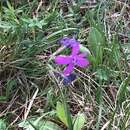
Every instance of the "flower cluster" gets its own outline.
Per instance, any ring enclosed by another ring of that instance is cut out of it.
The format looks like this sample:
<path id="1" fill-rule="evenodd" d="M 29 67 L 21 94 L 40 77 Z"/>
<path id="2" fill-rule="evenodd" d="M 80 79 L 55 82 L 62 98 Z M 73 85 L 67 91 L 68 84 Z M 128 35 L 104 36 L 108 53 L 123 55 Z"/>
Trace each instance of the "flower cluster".
<path id="1" fill-rule="evenodd" d="M 79 42 L 74 38 L 64 37 L 60 40 L 60 44 L 61 44 L 67 47 L 73 47 L 78 44 L 79 46 L 80 42 Z"/>
<path id="2" fill-rule="evenodd" d="M 59 55 L 55 57 L 55 63 L 61 65 L 66 65 L 66 66 L 63 72 L 64 76 L 71 76 L 73 72 L 75 66 L 78 66 L 82 68 L 87 67 L 89 64 L 89 62 L 86 57 L 86 54 L 82 52 L 81 54 L 80 49 L 80 42 L 73 38 L 63 37 L 65 38 L 61 39 L 60 44 L 61 44 L 67 47 L 71 48 L 71 54 L 69 55 Z"/>

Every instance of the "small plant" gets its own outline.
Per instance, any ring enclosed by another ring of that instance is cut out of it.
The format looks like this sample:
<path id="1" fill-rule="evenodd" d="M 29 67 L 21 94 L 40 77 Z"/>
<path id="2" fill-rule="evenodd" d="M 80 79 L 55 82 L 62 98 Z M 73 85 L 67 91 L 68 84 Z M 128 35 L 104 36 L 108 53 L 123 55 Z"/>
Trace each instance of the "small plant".
<path id="1" fill-rule="evenodd" d="M 66 66 L 63 72 L 64 81 L 62 82 L 65 84 L 69 84 L 67 83 L 66 82 L 68 78 L 68 81 L 70 84 L 69 80 L 70 82 L 69 78 L 73 79 L 73 80 L 77 77 L 73 75 L 76 75 L 73 72 L 75 66 L 78 66 L 82 68 L 87 67 L 89 65 L 89 61 L 87 59 L 88 51 L 85 50 L 89 50 L 81 45 L 80 46 L 80 42 L 77 41 L 73 38 L 65 37 L 60 40 L 60 45 L 61 43 L 64 47 L 65 45 L 65 48 L 70 48 L 71 50 L 71 54 L 67 56 L 65 55 L 59 55 L 54 58 L 55 63 L 61 65 L 66 65 Z M 57 72 L 57 73 L 54 74 L 60 77 L 63 75 Z M 80 51 L 81 49 L 82 51 L 82 52 Z M 59 54 L 59 49 L 58 52 Z"/>
<path id="2" fill-rule="evenodd" d="M 76 116 L 72 118 L 73 125 L 73 129 L 71 130 L 81 130 L 83 128 L 86 121 L 86 117 L 84 113 L 80 113 L 80 112 L 76 115 L 74 115 Z M 65 105 L 60 102 L 57 102 L 56 111 L 57 115 L 62 122 L 69 128 L 69 123 L 68 125 L 67 118 L 68 114 L 70 114 L 68 111 L 67 114 L 64 106 Z M 72 117 L 71 114 L 70 116 Z"/>

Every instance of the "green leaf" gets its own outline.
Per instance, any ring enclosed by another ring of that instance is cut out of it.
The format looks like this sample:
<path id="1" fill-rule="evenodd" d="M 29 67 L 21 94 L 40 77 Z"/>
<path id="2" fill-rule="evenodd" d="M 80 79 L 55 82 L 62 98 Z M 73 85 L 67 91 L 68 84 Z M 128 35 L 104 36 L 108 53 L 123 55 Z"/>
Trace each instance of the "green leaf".
<path id="1" fill-rule="evenodd" d="M 63 123 L 67 126 L 68 126 L 67 119 L 65 111 L 64 106 L 61 102 L 57 102 L 56 111 L 58 116 Z"/>
<path id="2" fill-rule="evenodd" d="M 50 121 L 46 121 L 43 126 L 43 122 L 41 125 L 42 125 L 39 130 L 62 130 L 58 125 Z"/>
<path id="3" fill-rule="evenodd" d="M 80 51 L 87 54 L 91 54 L 90 53 L 89 49 L 84 46 L 80 44 Z"/>
<path id="4" fill-rule="evenodd" d="M 85 121 L 86 123 L 85 114 L 81 113 L 78 113 L 78 114 L 75 121 L 74 125 L 73 130 L 81 130 L 83 128 Z"/>
<path id="5" fill-rule="evenodd" d="M 7 97 L 5 96 L 0 96 L 0 101 L 6 101 L 7 99 Z"/>
<path id="6" fill-rule="evenodd" d="M 108 74 L 107 70 L 103 69 L 97 69 L 96 76 L 98 78 L 101 80 L 107 81 L 108 79 Z"/>
<path id="7" fill-rule="evenodd" d="M 101 45 L 103 41 L 102 37 L 103 39 L 102 35 L 96 28 L 92 27 L 89 33 L 89 35 L 88 39 L 89 43 L 91 43 L 94 47 L 98 47 L 95 45 Z"/>
<path id="8" fill-rule="evenodd" d="M 67 29 L 63 29 L 55 32 L 46 37 L 47 40 L 50 41 L 53 39 L 57 39 L 57 37 L 59 37 L 63 35 L 64 33 L 64 35 L 67 34 L 71 33 L 75 31 L 79 31 L 78 30 L 77 28 L 65 28 Z"/>
<path id="9" fill-rule="evenodd" d="M 101 63 L 103 58 L 102 59 L 103 55 L 103 50 L 104 38 L 101 32 L 96 29 L 97 28 L 92 27 L 89 33 L 88 39 L 88 43 L 91 51 L 92 53 L 95 57 L 97 65 L 98 64 L 100 64 Z"/>
<path id="10" fill-rule="evenodd" d="M 32 118 L 31 119 L 24 121 L 22 121 L 22 122 L 18 124 L 18 126 L 24 128 L 26 130 L 62 130 L 58 125 L 50 121 L 40 120 L 37 122 L 38 119 Z"/>
<path id="11" fill-rule="evenodd" d="M 127 78 L 122 82 L 117 93 L 117 97 L 116 98 L 119 105 L 121 105 L 123 101 L 127 100 L 126 99 L 125 96 L 126 98 L 126 93 L 128 92 L 127 88 L 130 82 L 130 73 Z"/>
<path id="12" fill-rule="evenodd" d="M 30 118 L 32 119 L 27 120 L 29 121 L 25 120 L 27 121 L 24 120 L 17 125 L 21 128 L 24 128 L 26 130 L 35 130 L 35 129 L 30 123 L 30 121 L 33 125 L 36 119 L 34 118 Z"/>
<path id="13" fill-rule="evenodd" d="M 6 127 L 6 122 L 2 119 L 0 119 L 0 130 L 6 130 L 7 126 Z"/>
<path id="14" fill-rule="evenodd" d="M 68 128 L 69 130 L 73 130 L 73 127 L 71 114 L 68 108 L 68 106 L 66 102 L 66 99 L 64 95 L 62 95 L 63 100 L 62 98 L 63 102 L 63 104 L 60 102 L 58 102 L 58 104 L 56 108 L 57 108 L 60 118 L 61 116 L 61 121 L 64 122 Z M 59 108 L 60 108 L 60 109 L 59 110 Z M 63 120 L 64 121 L 62 121 L 62 120 Z"/>
<path id="15" fill-rule="evenodd" d="M 16 81 L 14 80 L 8 80 L 7 83 L 6 92 L 6 96 L 8 99 L 10 95 L 12 90 L 14 89 L 12 88 L 16 85 Z"/>

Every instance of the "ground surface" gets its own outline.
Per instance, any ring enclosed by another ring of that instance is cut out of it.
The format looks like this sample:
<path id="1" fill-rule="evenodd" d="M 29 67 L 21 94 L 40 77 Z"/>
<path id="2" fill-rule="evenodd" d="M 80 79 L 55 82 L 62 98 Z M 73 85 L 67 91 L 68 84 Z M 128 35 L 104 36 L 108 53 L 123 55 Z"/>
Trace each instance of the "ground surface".
<path id="1" fill-rule="evenodd" d="M 7 129 L 12 130 L 23 129 L 18 124 L 24 120 L 26 120 L 26 127 L 29 130 L 60 130 L 58 129 L 81 130 L 75 124 L 82 127 L 85 130 L 130 130 L 130 88 L 129 84 L 130 76 L 130 0 L 40 0 L 18 0 L 11 0 L 8 3 L 7 0 L 2 0 L 0 7 L 0 129 L 4 130 Z M 57 41 L 65 36 L 75 37 L 83 45 L 89 49 L 92 55 L 88 58 L 90 62 L 89 67 L 83 69 L 79 68 L 75 69 L 77 76 L 76 81 L 68 86 L 64 86 L 51 72 L 50 65 L 56 70 L 63 70 L 62 66 L 56 65 L 53 61 L 49 61 L 49 56 L 53 54 L 60 46 Z M 73 121 L 75 117 L 79 117 L 80 121 Z M 49 128 L 42 128 L 43 125 Z"/>

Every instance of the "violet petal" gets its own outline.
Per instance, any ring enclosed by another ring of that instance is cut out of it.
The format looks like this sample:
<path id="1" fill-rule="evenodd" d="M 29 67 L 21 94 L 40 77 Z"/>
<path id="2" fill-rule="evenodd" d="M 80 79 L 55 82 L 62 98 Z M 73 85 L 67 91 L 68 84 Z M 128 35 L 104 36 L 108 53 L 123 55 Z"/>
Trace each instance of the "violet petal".
<path id="1" fill-rule="evenodd" d="M 81 68 L 85 67 L 89 65 L 89 61 L 85 58 L 77 56 L 76 66 L 77 65 L 81 67 Z"/>
<path id="2" fill-rule="evenodd" d="M 68 85 L 73 82 L 76 78 L 76 75 L 73 73 L 69 75 L 64 77 L 63 83 L 64 85 Z"/>
<path id="3" fill-rule="evenodd" d="M 75 38 L 63 37 L 60 41 L 61 44 L 67 47 L 70 46 L 68 47 L 73 47 L 73 45 L 78 44 L 79 44 L 78 40 L 77 42 Z"/>
<path id="4" fill-rule="evenodd" d="M 77 56 L 84 58 L 88 55 L 85 53 L 81 53 Z"/>
<path id="5" fill-rule="evenodd" d="M 80 49 L 80 48 L 79 44 L 77 44 L 72 47 L 72 51 L 71 55 L 74 56 L 78 54 Z"/>
<path id="6" fill-rule="evenodd" d="M 75 38 L 71 38 L 69 41 L 69 42 L 72 46 L 75 45 L 80 44 Z"/>
<path id="7" fill-rule="evenodd" d="M 63 55 L 58 55 L 60 56 L 56 56 L 55 61 L 55 63 L 60 64 L 68 64 L 72 61 L 72 57 Z"/>
<path id="8" fill-rule="evenodd" d="M 73 70 L 74 66 L 75 65 L 70 63 L 64 70 L 64 72 L 63 72 L 65 76 L 69 75 L 69 73 L 70 75 Z"/>
<path id="9" fill-rule="evenodd" d="M 67 37 L 63 37 L 60 41 L 60 43 L 64 45 L 65 46 L 69 46 L 69 42 L 70 38 Z"/>

